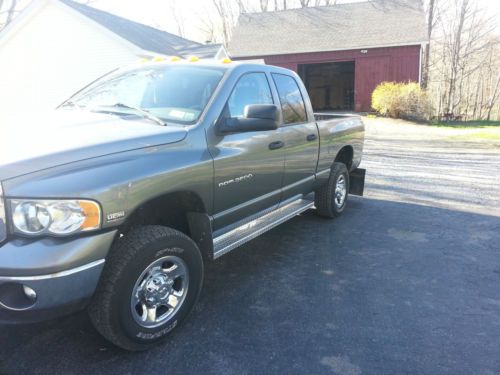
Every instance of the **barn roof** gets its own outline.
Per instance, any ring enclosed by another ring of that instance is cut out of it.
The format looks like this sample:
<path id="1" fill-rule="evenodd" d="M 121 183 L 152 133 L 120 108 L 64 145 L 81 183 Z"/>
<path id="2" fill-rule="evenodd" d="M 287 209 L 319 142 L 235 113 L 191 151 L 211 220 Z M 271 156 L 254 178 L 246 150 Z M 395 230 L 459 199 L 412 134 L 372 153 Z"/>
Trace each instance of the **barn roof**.
<path id="1" fill-rule="evenodd" d="M 261 13 L 246 13 L 241 15 L 233 32 L 233 36 L 228 48 L 230 55 L 234 57 L 250 57 L 311 52 L 328 51 L 418 44 L 427 43 L 426 21 L 420 0 L 373 0 L 363 2 L 339 4 L 331 6 L 313 7 Z"/>
<path id="2" fill-rule="evenodd" d="M 201 58 L 213 58 L 222 47 L 220 44 L 204 45 L 158 29 L 126 19 L 71 0 L 59 0 L 63 3 L 68 6 L 126 40 L 144 50 L 154 52 L 165 55 L 178 55 L 182 56 L 195 55 Z"/>

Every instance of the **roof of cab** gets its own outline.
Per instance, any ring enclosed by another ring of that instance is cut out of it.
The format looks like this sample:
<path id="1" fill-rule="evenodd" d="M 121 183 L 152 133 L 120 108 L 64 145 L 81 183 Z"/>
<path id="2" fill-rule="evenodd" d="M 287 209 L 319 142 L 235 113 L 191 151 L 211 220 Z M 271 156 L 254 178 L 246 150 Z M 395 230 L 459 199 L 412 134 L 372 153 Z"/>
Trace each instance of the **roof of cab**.
<path id="1" fill-rule="evenodd" d="M 175 59 L 173 60 L 163 59 L 159 61 L 151 61 L 141 62 L 124 68 L 126 69 L 137 68 L 142 66 L 146 67 L 157 66 L 196 66 L 211 67 L 221 69 L 228 71 L 238 70 L 244 72 L 264 71 L 289 74 L 294 71 L 271 65 L 227 60 L 229 61 L 223 61 L 208 59 L 196 59 L 192 61 L 184 59 Z"/>

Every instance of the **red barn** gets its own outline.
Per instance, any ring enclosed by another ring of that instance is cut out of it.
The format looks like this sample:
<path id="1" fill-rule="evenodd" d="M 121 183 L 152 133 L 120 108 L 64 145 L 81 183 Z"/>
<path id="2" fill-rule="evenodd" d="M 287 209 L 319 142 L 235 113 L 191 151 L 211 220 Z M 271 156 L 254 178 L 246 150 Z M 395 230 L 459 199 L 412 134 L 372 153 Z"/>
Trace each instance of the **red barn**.
<path id="1" fill-rule="evenodd" d="M 328 6 L 294 9 L 272 12 L 241 14 L 232 36 L 228 51 L 234 60 L 264 59 L 265 63 L 292 69 L 300 75 L 309 91 L 314 108 L 318 110 L 344 110 L 367 111 L 371 110 L 371 95 L 376 85 L 384 81 L 406 82 L 411 81 L 420 82 L 423 47 L 427 42 L 425 17 L 420 0 L 374 0 L 367 2 L 348 3 Z"/>

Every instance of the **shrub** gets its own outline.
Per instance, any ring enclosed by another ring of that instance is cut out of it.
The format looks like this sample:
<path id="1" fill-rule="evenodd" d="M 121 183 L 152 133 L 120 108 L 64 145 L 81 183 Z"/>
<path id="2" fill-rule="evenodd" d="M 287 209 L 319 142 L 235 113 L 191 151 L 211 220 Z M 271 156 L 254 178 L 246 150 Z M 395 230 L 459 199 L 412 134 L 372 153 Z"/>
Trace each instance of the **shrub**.
<path id="1" fill-rule="evenodd" d="M 426 92 L 416 83 L 406 83 L 384 82 L 377 86 L 372 95 L 372 108 L 382 115 L 397 118 L 420 121 L 429 119 L 432 111 L 432 105 Z"/>
<path id="2" fill-rule="evenodd" d="M 394 111 L 400 106 L 396 103 L 399 99 L 399 88 L 400 84 L 392 82 L 383 82 L 376 87 L 372 94 L 372 108 L 380 114 L 384 116 L 398 117 L 398 113 Z"/>

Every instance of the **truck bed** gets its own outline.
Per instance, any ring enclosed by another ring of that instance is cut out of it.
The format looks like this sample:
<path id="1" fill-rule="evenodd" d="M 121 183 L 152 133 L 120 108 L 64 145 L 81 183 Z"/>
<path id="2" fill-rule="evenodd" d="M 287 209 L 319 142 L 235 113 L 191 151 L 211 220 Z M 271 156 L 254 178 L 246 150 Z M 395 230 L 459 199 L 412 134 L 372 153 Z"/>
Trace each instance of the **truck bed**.
<path id="1" fill-rule="evenodd" d="M 314 116 L 316 121 L 330 120 L 335 119 L 342 119 L 348 117 L 360 117 L 360 116 L 354 113 L 348 112 L 314 112 Z"/>
<path id="2" fill-rule="evenodd" d="M 347 167 L 351 171 L 357 168 L 361 161 L 364 139 L 364 125 L 360 116 L 355 114 L 347 113 L 314 113 L 320 140 L 320 150 L 318 164 L 318 172 L 329 170 L 332 160 L 332 155 L 336 155 L 345 147 L 349 148 L 352 153 L 352 164 Z"/>

